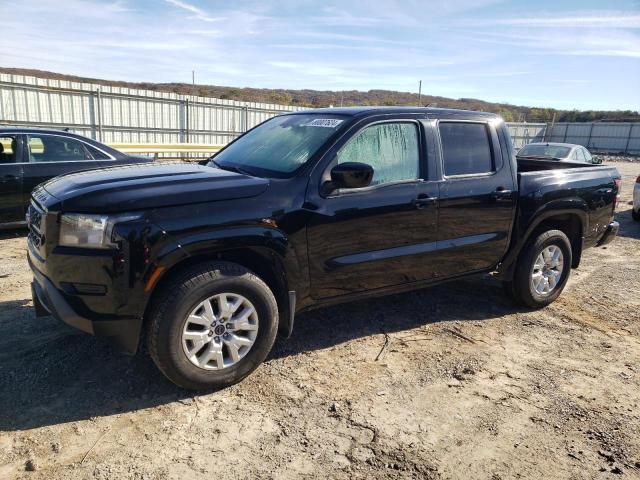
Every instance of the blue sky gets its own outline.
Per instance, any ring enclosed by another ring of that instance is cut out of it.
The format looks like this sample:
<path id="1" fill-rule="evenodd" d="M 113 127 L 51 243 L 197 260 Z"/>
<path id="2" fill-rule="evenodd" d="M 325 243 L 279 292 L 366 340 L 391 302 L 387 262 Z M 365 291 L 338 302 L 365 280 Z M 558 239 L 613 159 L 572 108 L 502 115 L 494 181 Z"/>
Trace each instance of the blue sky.
<path id="1" fill-rule="evenodd" d="M 28 0 L 12 1 L 0 0 L 3 52 L 1 66 L 33 68 L 106 79 L 157 82 L 190 82 L 192 69 L 196 71 L 196 83 L 236 86 L 336 90 L 390 89 L 416 92 L 419 78 L 423 80 L 423 93 L 457 98 L 470 97 L 522 105 L 585 109 L 640 109 L 640 0 L 575 1 L 425 0 L 282 1 L 130 0 Z"/>

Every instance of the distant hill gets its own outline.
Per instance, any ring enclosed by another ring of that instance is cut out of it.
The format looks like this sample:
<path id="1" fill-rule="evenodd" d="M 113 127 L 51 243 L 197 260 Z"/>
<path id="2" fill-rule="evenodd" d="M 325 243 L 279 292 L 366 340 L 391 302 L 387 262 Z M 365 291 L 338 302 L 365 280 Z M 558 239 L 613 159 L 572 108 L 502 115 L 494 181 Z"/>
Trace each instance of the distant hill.
<path id="1" fill-rule="evenodd" d="M 555 122 L 584 121 L 640 121 L 640 113 L 636 111 L 597 111 L 559 110 L 547 108 L 519 106 L 503 103 L 496 103 L 470 98 L 455 99 L 424 94 L 420 97 L 415 93 L 384 90 L 370 90 L 366 92 L 353 90 L 345 91 L 332 91 L 246 88 L 208 85 L 195 85 L 180 83 L 138 83 L 88 78 L 31 69 L 11 68 L 0 67 L 0 72 L 4 73 L 35 76 L 45 78 L 94 83 L 103 85 L 145 89 L 242 101 L 271 103 L 307 107 L 316 107 L 366 105 L 428 105 L 441 107 L 488 111 L 499 114 L 507 121 L 550 122 L 555 118 Z"/>

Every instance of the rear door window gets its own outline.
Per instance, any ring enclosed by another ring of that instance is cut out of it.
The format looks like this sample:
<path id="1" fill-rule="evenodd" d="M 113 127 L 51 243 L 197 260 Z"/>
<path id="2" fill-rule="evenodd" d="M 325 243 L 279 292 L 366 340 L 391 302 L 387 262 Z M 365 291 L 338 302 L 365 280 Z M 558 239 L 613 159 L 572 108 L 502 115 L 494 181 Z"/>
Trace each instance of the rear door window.
<path id="1" fill-rule="evenodd" d="M 82 142 L 68 137 L 53 135 L 29 135 L 27 143 L 29 152 L 29 161 L 34 163 L 49 162 L 81 161 L 86 160 L 91 160 L 92 158 Z"/>
<path id="2" fill-rule="evenodd" d="M 586 163 L 587 161 L 587 160 L 584 155 L 583 150 L 582 148 L 577 148 L 576 150 L 577 160 L 578 162 L 582 162 Z"/>
<path id="3" fill-rule="evenodd" d="M 491 173 L 495 170 L 488 127 L 485 123 L 455 122 L 439 122 L 439 129 L 442 146 L 444 172 L 446 176 L 453 176 Z"/>

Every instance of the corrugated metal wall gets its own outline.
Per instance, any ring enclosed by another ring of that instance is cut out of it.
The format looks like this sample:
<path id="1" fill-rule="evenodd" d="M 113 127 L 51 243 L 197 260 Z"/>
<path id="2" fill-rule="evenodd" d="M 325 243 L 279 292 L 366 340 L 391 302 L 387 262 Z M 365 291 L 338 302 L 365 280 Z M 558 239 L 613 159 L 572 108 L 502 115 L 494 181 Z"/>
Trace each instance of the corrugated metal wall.
<path id="1" fill-rule="evenodd" d="M 545 131 L 546 133 L 547 123 L 507 123 L 508 128 L 515 148 L 520 148 L 528 143 L 544 141 Z"/>
<path id="2" fill-rule="evenodd" d="M 536 123 L 507 123 L 515 147 L 519 148 L 528 143 L 545 141 L 567 143 L 583 145 L 593 152 L 610 153 L 620 153 L 634 155 L 640 154 L 640 123 L 612 122 L 600 122 L 582 123 L 577 122 L 573 123 L 558 123 L 554 124 Z"/>
<path id="3" fill-rule="evenodd" d="M 120 87 L 114 87 L 18 75 L 0 74 L 0 124 L 62 128 L 108 143 L 186 143 L 225 144 L 249 128 L 279 113 L 300 110 L 296 107 L 219 99 Z"/>
<path id="4" fill-rule="evenodd" d="M 65 128 L 106 143 L 194 143 L 224 145 L 244 131 L 277 114 L 302 109 L 283 105 L 244 102 L 120 87 L 109 87 L 96 84 L 47 79 L 30 76 L 0 74 L 0 124 Z M 509 123 L 508 126 L 516 149 L 534 141 L 556 141 L 581 144 L 596 152 L 640 154 L 640 123 L 557 123 L 553 125 L 542 123 Z"/>
<path id="5" fill-rule="evenodd" d="M 563 142 L 583 145 L 592 151 L 617 153 L 640 154 L 640 123 L 614 123 L 597 122 L 593 123 L 559 123 L 549 126 L 546 140 L 552 142 Z"/>

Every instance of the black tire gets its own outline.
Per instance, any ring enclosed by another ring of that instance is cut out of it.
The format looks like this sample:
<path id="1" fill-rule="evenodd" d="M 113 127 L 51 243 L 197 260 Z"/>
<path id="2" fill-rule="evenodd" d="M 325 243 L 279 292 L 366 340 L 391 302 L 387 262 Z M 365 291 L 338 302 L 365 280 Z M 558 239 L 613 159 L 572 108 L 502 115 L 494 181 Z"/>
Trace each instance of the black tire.
<path id="1" fill-rule="evenodd" d="M 278 327 L 278 310 L 275 298 L 268 286 L 257 276 L 242 266 L 228 262 L 216 261 L 194 266 L 183 271 L 170 280 L 155 297 L 155 301 L 149 312 L 147 335 L 148 350 L 153 360 L 162 373 L 175 384 L 183 388 L 195 390 L 224 388 L 240 381 L 250 374 L 262 363 L 269 353 L 274 343 Z M 242 295 L 253 304 L 259 319 L 259 326 L 255 342 L 245 356 L 235 364 L 218 370 L 206 370 L 191 363 L 182 348 L 182 329 L 189 314 L 201 301 L 222 292 Z"/>
<path id="2" fill-rule="evenodd" d="M 532 308 L 542 308 L 553 302 L 562 292 L 569 278 L 572 261 L 571 245 L 567 236 L 561 230 L 551 230 L 540 234 L 529 242 L 519 257 L 513 280 L 509 282 L 503 282 L 505 292 L 519 304 Z M 531 275 L 535 261 L 542 251 L 542 250 L 552 245 L 558 246 L 561 250 L 563 257 L 563 268 L 558 283 L 552 291 L 545 295 L 539 294 L 531 284 Z"/>
<path id="3" fill-rule="evenodd" d="M 640 209 L 637 211 L 632 208 L 632 218 L 636 221 L 640 221 Z"/>

